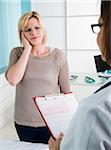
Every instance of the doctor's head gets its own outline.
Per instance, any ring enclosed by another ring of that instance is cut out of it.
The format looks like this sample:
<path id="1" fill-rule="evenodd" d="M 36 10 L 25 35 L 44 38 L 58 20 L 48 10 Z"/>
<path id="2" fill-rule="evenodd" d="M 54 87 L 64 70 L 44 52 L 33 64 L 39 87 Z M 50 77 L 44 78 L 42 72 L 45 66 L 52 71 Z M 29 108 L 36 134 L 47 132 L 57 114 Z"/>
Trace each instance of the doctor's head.
<path id="1" fill-rule="evenodd" d="M 102 0 L 101 3 L 101 9 L 100 16 L 98 22 L 98 24 L 95 24 L 91 25 L 93 32 L 98 34 L 97 37 L 97 42 L 101 52 L 102 56 L 102 57 L 107 63 L 111 65 L 111 2 L 110 0 L 108 1 L 104 1 Z"/>

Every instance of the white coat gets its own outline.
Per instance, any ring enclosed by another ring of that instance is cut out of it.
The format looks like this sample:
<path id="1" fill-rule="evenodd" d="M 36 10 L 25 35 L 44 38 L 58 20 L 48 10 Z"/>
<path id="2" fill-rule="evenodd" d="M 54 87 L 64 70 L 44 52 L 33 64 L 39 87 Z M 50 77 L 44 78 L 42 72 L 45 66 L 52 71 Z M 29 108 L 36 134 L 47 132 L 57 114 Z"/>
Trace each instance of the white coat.
<path id="1" fill-rule="evenodd" d="M 81 101 L 81 102 L 73 118 L 69 128 L 66 135 L 64 137 L 60 146 L 60 150 L 111 150 L 111 107 L 111 78 L 104 84 L 110 83 L 108 86 L 93 94 L 89 97 Z"/>

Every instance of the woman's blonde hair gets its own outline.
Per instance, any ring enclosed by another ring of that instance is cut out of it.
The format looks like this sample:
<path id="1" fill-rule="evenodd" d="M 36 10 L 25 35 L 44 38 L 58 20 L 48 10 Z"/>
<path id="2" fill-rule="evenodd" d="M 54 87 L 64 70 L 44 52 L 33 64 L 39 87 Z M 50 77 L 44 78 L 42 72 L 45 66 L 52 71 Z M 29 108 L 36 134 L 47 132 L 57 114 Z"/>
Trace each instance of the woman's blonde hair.
<path id="1" fill-rule="evenodd" d="M 29 19 L 33 17 L 37 19 L 39 22 L 44 31 L 44 36 L 42 42 L 43 46 L 46 42 L 47 36 L 46 35 L 46 31 L 41 18 L 39 14 L 40 13 L 38 13 L 35 11 L 30 11 L 32 12 L 27 12 L 23 15 L 21 16 L 18 22 L 18 30 L 20 42 L 21 46 L 22 44 L 22 37 L 21 36 L 22 30 L 23 32 L 27 24 Z"/>

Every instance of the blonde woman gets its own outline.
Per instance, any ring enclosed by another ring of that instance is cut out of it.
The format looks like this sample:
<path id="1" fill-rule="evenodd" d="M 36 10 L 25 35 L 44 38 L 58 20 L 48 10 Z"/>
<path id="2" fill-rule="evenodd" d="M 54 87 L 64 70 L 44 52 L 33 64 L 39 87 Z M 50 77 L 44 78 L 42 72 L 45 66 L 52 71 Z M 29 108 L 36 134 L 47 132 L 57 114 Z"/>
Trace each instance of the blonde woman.
<path id="1" fill-rule="evenodd" d="M 36 108 L 32 99 L 33 96 L 44 96 L 50 94 L 57 94 L 66 92 L 70 92 L 69 80 L 69 76 L 68 65 L 66 55 L 63 51 L 56 48 L 47 47 L 45 46 L 46 42 L 46 32 L 42 21 L 40 16 L 37 12 L 33 11 L 32 12 L 28 12 L 23 15 L 19 20 L 18 25 L 18 30 L 20 39 L 21 47 L 17 47 L 13 49 L 12 50 L 10 56 L 10 60 L 8 69 L 6 73 L 6 77 L 8 81 L 11 85 L 16 86 L 16 91 L 15 112 L 14 116 L 15 122 L 15 126 L 19 137 L 21 141 L 34 142 L 47 143 L 50 136 L 50 134 L 43 121 L 39 113 Z"/>

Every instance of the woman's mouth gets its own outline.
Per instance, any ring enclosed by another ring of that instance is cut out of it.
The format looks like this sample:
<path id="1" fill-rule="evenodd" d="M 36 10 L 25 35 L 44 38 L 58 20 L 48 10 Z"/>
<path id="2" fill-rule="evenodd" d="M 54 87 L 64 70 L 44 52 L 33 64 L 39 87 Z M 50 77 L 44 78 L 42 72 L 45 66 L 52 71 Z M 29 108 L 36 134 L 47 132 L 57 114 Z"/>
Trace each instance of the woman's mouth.
<path id="1" fill-rule="evenodd" d="M 37 37 L 32 37 L 31 40 L 35 40 L 39 38 L 40 37 L 35 36 Z"/>

